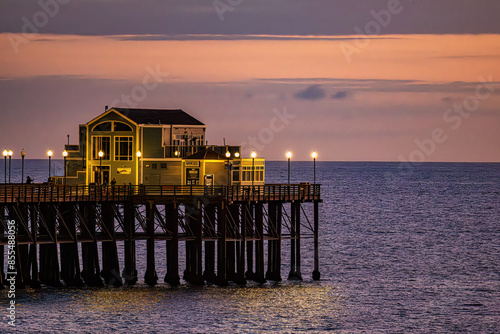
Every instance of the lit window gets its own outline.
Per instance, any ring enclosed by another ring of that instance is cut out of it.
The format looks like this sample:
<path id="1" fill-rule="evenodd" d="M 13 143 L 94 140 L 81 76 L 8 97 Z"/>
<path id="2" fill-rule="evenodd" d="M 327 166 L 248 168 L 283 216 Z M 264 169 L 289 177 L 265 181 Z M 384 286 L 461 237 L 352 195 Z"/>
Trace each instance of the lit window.
<path id="1" fill-rule="evenodd" d="M 92 139 L 92 156 L 94 160 L 99 160 L 99 152 L 103 150 L 104 156 L 101 158 L 104 160 L 109 160 L 110 158 L 110 137 L 108 136 L 93 136 Z"/>
<path id="2" fill-rule="evenodd" d="M 133 158 L 132 150 L 133 142 L 133 137 L 115 137 L 115 160 L 126 161 L 131 161 Z"/>

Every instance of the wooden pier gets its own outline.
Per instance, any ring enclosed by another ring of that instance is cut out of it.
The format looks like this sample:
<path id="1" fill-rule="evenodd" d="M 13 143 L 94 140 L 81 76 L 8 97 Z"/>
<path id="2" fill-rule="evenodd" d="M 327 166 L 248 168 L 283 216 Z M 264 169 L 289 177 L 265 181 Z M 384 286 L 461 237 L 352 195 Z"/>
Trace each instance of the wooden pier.
<path id="1" fill-rule="evenodd" d="M 301 266 L 301 240 L 307 238 L 314 239 L 314 264 L 313 279 L 319 279 L 318 228 L 318 206 L 321 201 L 320 185 L 298 184 L 271 184 L 255 186 L 191 186 L 187 185 L 129 186 L 65 186 L 8 184 L 0 186 L 0 287 L 5 284 L 6 273 L 12 272 L 5 261 L 9 247 L 8 228 L 11 221 L 15 221 L 15 258 L 16 286 L 21 287 L 28 285 L 37 289 L 42 284 L 50 286 L 80 286 L 85 284 L 89 286 L 135 284 L 138 279 L 136 255 L 136 240 L 146 240 L 146 270 L 144 274 L 144 282 L 154 286 L 158 281 L 155 259 L 155 246 L 159 241 L 166 246 L 166 274 L 163 281 L 172 285 L 180 283 L 179 253 L 180 242 L 184 242 L 186 260 L 182 278 L 193 285 L 208 282 L 224 285 L 231 281 L 242 284 L 249 280 L 260 282 L 281 280 L 282 240 L 290 239 L 290 262 L 289 279 L 302 279 Z M 124 268 L 119 268 L 117 241 L 123 241 Z M 312 210 L 305 210 L 302 203 L 312 203 Z M 97 243 L 101 243 L 101 255 Z"/>

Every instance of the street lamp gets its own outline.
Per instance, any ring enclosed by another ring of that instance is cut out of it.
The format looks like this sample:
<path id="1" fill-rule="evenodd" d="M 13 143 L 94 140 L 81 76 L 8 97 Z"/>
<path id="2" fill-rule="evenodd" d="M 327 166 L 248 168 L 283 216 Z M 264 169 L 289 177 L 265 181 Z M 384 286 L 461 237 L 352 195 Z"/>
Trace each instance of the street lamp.
<path id="1" fill-rule="evenodd" d="M 228 187 L 230 184 L 230 165 L 229 161 L 231 154 L 228 150 L 225 155 L 227 159 L 228 176 Z"/>
<path id="2" fill-rule="evenodd" d="M 21 152 L 22 162 L 22 175 L 21 182 L 23 185 L 24 181 L 24 166 L 25 152 L 23 148 Z"/>
<path id="3" fill-rule="evenodd" d="M 104 155 L 104 153 L 101 149 L 98 153 L 99 158 L 100 162 L 99 175 L 99 184 L 102 184 L 102 158 Z"/>
<path id="4" fill-rule="evenodd" d="M 11 161 L 12 155 L 13 153 L 11 149 L 10 148 L 8 152 L 9 158 L 9 185 L 11 182 Z"/>
<path id="5" fill-rule="evenodd" d="M 51 159 L 53 152 L 49 149 L 47 153 L 47 154 L 49 158 L 49 180 L 51 176 Z"/>
<path id="6" fill-rule="evenodd" d="M 316 184 L 316 162 L 317 154 L 315 150 L 314 150 L 312 154 L 313 162 L 313 169 L 314 179 L 314 183 L 312 184 Z"/>
<path id="7" fill-rule="evenodd" d="M 140 159 L 142 155 L 143 154 L 139 151 L 138 150 L 136 154 L 138 161 L 138 169 L 137 176 L 139 180 L 139 176 L 140 166 L 141 168 L 140 163 Z"/>
<path id="8" fill-rule="evenodd" d="M 3 154 L 5 162 L 4 165 L 5 169 L 4 178 L 4 182 L 6 185 L 7 181 L 7 159 L 8 151 L 5 149 L 4 148 Z"/>
<path id="9" fill-rule="evenodd" d="M 290 150 L 289 150 L 286 155 L 286 156 L 288 159 L 288 184 L 290 184 L 290 160 L 292 156 L 292 154 Z"/>
<path id="10" fill-rule="evenodd" d="M 65 149 L 62 153 L 62 154 L 64 158 L 64 184 L 66 184 L 67 168 L 66 163 L 66 159 L 68 155 L 68 153 Z"/>
<path id="11" fill-rule="evenodd" d="M 252 159 L 252 187 L 254 184 L 254 180 L 255 170 L 255 166 L 254 162 L 256 155 L 255 151 L 252 151 L 251 155 Z"/>

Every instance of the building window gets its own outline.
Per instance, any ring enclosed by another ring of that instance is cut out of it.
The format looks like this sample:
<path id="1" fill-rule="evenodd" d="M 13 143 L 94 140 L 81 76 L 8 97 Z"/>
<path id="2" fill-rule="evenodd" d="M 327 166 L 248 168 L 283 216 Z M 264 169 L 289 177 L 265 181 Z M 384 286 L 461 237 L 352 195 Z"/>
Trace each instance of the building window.
<path id="1" fill-rule="evenodd" d="M 152 169 L 157 169 L 157 163 L 152 163 Z"/>
<path id="2" fill-rule="evenodd" d="M 92 131 L 111 131 L 111 122 L 103 122 L 93 127 Z"/>
<path id="3" fill-rule="evenodd" d="M 110 142 L 111 140 L 109 136 L 93 136 L 92 139 L 92 156 L 94 160 L 99 160 L 100 158 L 98 154 L 101 149 L 105 155 L 101 158 L 104 160 L 110 160 Z"/>
<path id="4" fill-rule="evenodd" d="M 160 166 L 161 169 L 167 169 L 167 164 L 165 163 L 161 163 Z"/>
<path id="5" fill-rule="evenodd" d="M 133 131 L 131 127 L 128 125 L 122 122 L 115 121 L 114 124 L 114 130 L 112 131 Z"/>
<path id="6" fill-rule="evenodd" d="M 117 137 L 119 136 L 115 137 L 115 160 L 126 161 L 131 161 L 133 158 L 132 149 L 133 141 L 133 137 Z"/>

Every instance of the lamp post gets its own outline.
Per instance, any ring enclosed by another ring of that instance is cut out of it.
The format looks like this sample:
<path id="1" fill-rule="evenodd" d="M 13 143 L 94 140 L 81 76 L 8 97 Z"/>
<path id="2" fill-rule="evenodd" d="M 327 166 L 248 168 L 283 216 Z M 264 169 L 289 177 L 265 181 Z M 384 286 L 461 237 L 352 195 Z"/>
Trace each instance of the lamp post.
<path id="1" fill-rule="evenodd" d="M 254 184 L 254 180 L 255 170 L 255 166 L 254 162 L 256 155 L 255 151 L 252 151 L 251 155 L 252 159 L 252 187 Z"/>
<path id="2" fill-rule="evenodd" d="M 9 185 L 11 182 L 11 161 L 12 155 L 13 153 L 11 149 L 10 148 L 8 152 L 9 158 Z"/>
<path id="3" fill-rule="evenodd" d="M 47 154 L 49 158 L 49 180 L 51 176 L 51 159 L 53 152 L 49 149 L 47 153 Z"/>
<path id="4" fill-rule="evenodd" d="M 316 162 L 317 154 L 315 150 L 314 150 L 312 154 L 313 162 L 313 170 L 314 180 L 313 184 L 316 184 Z"/>
<path id="5" fill-rule="evenodd" d="M 4 178 L 4 182 L 6 185 L 7 181 L 7 159 L 8 151 L 5 149 L 4 148 L 3 154 L 5 163 L 4 164 L 5 169 Z"/>
<path id="6" fill-rule="evenodd" d="M 139 151 L 138 150 L 136 154 L 138 161 L 138 174 L 137 172 L 138 184 L 139 182 L 139 176 L 140 166 L 141 168 L 140 163 L 140 159 L 142 155 L 143 154 Z"/>
<path id="7" fill-rule="evenodd" d="M 22 162 L 22 175 L 21 182 L 23 185 L 24 181 L 24 166 L 25 152 L 23 148 L 21 152 Z"/>
<path id="8" fill-rule="evenodd" d="M 68 153 L 65 149 L 62 153 L 62 154 L 64 158 L 64 184 L 66 184 L 67 170 L 66 159 L 68 155 Z"/>
<path id="9" fill-rule="evenodd" d="M 288 159 L 288 184 L 290 184 L 290 160 L 292 156 L 291 150 L 290 152 L 289 150 L 286 155 Z"/>
<path id="10" fill-rule="evenodd" d="M 100 162 L 99 175 L 99 184 L 102 184 L 102 158 L 104 155 L 104 153 L 101 149 L 98 153 L 99 158 Z"/>
<path id="11" fill-rule="evenodd" d="M 228 150 L 225 155 L 227 159 L 228 176 L 228 186 L 230 186 L 230 165 L 229 161 L 231 154 Z"/>

